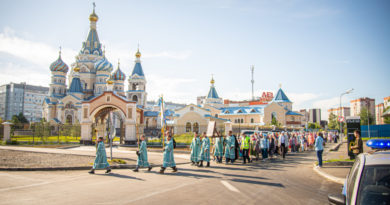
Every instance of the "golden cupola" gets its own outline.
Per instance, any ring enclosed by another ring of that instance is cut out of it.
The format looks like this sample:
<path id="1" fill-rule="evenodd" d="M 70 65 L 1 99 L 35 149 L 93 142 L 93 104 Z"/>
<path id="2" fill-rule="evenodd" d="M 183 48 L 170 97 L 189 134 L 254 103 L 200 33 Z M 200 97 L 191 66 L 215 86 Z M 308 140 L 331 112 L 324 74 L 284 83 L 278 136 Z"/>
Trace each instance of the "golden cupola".
<path id="1" fill-rule="evenodd" d="M 98 17 L 95 12 L 95 8 L 96 6 L 94 2 L 93 5 L 93 12 L 91 15 L 90 13 L 89 20 L 93 22 L 97 22 L 98 21 Z"/>

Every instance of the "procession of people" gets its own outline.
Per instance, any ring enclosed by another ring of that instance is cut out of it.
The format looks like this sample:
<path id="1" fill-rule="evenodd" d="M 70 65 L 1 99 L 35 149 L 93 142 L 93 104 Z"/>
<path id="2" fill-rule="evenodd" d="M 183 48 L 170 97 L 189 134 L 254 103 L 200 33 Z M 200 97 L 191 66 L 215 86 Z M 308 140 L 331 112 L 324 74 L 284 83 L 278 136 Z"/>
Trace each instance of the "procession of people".
<path id="1" fill-rule="evenodd" d="M 225 137 L 219 132 L 215 131 L 210 137 L 204 131 L 200 136 L 198 132 L 193 132 L 193 138 L 189 147 L 191 151 L 190 156 L 191 165 L 199 167 L 210 167 L 211 157 L 211 153 L 217 165 L 223 163 L 223 157 L 225 157 L 225 165 L 234 164 L 237 159 L 242 159 L 242 164 L 251 163 L 255 160 L 258 161 L 274 160 L 278 154 L 284 160 L 288 151 L 293 152 L 301 152 L 309 150 L 315 150 L 318 157 L 320 168 L 322 165 L 322 159 L 323 145 L 327 142 L 332 142 L 336 143 L 339 137 L 333 132 L 285 132 L 255 131 L 250 134 L 240 133 L 239 138 L 230 130 Z M 172 168 L 173 173 L 178 171 L 174 158 L 174 150 L 177 145 L 171 132 L 167 131 L 165 134 L 162 165 L 159 173 L 164 174 L 166 168 Z M 106 173 L 110 173 L 111 169 L 107 159 L 103 137 L 99 137 L 96 142 L 96 157 L 92 169 L 88 172 L 93 175 L 96 169 L 106 169 Z M 147 171 L 151 171 L 152 167 L 148 160 L 148 150 L 145 135 L 141 135 L 139 139 L 139 145 L 136 152 L 137 156 L 136 168 L 132 171 L 138 172 L 140 168 L 147 168 Z"/>

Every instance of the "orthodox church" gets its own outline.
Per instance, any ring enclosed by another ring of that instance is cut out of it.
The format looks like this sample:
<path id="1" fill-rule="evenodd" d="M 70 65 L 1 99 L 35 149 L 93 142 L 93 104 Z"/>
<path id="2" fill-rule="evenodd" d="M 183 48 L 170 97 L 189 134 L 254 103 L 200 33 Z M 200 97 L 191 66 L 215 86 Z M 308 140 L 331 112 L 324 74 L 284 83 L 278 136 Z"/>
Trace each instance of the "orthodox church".
<path id="1" fill-rule="evenodd" d="M 113 84 L 112 90 L 115 95 L 129 101 L 133 101 L 137 103 L 137 108 L 141 109 L 145 107 L 147 99 L 146 86 L 146 81 L 141 62 L 141 54 L 138 48 L 135 57 L 135 64 L 132 72 L 128 79 L 128 91 L 125 90 L 125 81 L 126 77 L 125 73 L 121 70 L 119 60 L 115 71 L 111 62 L 106 58 L 105 51 L 100 42 L 97 31 L 97 22 L 99 19 L 93 7 L 93 12 L 89 15 L 90 29 L 87 38 L 82 44 L 81 50 L 76 57 L 75 62 L 71 64 L 71 68 L 61 59 L 61 49 L 58 57 L 59 58 L 50 65 L 51 76 L 51 80 L 48 97 L 44 100 L 43 109 L 43 116 L 48 122 L 55 123 L 69 124 L 80 123 L 81 119 L 81 112 L 82 102 L 88 101 L 102 95 L 108 88 L 108 83 Z M 67 80 L 69 87 L 67 86 Z"/>

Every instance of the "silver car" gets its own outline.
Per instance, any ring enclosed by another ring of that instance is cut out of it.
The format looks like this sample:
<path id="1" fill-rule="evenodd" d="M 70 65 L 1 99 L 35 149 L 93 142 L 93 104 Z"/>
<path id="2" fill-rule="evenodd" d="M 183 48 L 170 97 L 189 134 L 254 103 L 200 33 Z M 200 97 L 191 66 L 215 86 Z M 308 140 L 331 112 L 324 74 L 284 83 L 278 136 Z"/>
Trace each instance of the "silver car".
<path id="1" fill-rule="evenodd" d="M 357 204 L 366 205 L 385 205 L 390 204 L 390 140 L 378 139 L 367 141 L 367 146 L 371 147 L 373 151 L 369 153 L 365 153 L 358 155 L 348 175 L 344 184 L 342 194 L 328 196 L 328 200 L 330 204 L 342 204 L 353 205 Z"/>

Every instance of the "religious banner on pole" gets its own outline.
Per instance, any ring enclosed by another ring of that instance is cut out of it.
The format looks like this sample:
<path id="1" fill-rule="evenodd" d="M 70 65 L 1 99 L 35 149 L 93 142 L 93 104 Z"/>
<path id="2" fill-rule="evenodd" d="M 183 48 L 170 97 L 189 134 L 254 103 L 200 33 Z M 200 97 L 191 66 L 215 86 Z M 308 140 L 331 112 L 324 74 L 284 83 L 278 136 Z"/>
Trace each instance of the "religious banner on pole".
<path id="1" fill-rule="evenodd" d="M 209 121 L 208 127 L 207 129 L 206 136 L 211 137 L 216 137 L 216 130 L 217 132 L 216 127 L 216 121 Z"/>

